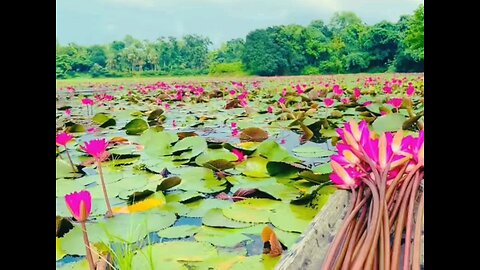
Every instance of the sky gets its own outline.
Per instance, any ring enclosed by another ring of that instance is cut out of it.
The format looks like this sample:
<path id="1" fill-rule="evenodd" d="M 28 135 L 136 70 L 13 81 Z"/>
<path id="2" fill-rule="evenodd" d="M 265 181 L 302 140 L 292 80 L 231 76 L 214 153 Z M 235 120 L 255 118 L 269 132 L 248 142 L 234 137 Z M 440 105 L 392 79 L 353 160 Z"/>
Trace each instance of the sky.
<path id="1" fill-rule="evenodd" d="M 306 26 L 313 20 L 320 19 L 327 23 L 335 12 L 342 11 L 351 11 L 355 13 L 365 22 L 370 25 L 384 20 L 396 22 L 401 15 L 410 14 L 425 1 L 421 0 L 56 0 L 56 38 L 62 45 L 72 42 L 82 45 L 104 44 L 123 39 L 128 33 L 137 39 L 153 41 L 162 36 L 166 37 L 171 36 L 179 37 L 189 34 L 196 34 L 209 37 L 213 43 L 213 47 L 219 47 L 221 43 L 234 38 L 244 38 L 250 31 L 275 25 L 298 24 Z"/>

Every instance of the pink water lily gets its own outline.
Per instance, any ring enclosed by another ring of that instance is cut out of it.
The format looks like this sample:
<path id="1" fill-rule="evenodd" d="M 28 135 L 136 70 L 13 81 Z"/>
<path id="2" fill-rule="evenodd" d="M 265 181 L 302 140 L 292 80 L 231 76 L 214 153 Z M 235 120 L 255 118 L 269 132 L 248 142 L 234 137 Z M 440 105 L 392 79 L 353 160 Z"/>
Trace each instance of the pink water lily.
<path id="1" fill-rule="evenodd" d="M 80 146 L 81 149 L 85 151 L 92 156 L 97 160 L 101 160 L 102 156 L 105 154 L 108 143 L 105 138 L 102 139 L 95 139 L 88 142 L 87 143 L 86 141 L 84 146 Z"/>
<path id="2" fill-rule="evenodd" d="M 246 155 L 243 152 L 239 150 L 234 148 L 231 152 L 237 156 L 237 160 L 235 161 L 240 162 L 246 159 Z"/>
<path id="3" fill-rule="evenodd" d="M 391 94 L 392 92 L 392 87 L 386 86 L 383 88 L 383 92 L 386 94 Z"/>
<path id="4" fill-rule="evenodd" d="M 79 192 L 74 192 L 70 194 L 65 195 L 65 201 L 68 209 L 73 216 L 80 222 L 86 221 L 91 212 L 91 196 L 90 192 L 86 190 L 83 190 Z"/>
<path id="5" fill-rule="evenodd" d="M 333 105 L 334 101 L 333 99 L 329 98 L 325 98 L 324 101 L 325 106 L 327 107 L 331 107 Z"/>
<path id="6" fill-rule="evenodd" d="M 88 98 L 83 98 L 81 101 L 83 105 L 93 105 L 94 103 L 94 101 L 92 99 Z"/>
<path id="7" fill-rule="evenodd" d="M 344 95 L 342 94 L 344 93 L 343 89 L 341 89 L 339 85 L 334 85 L 333 88 L 333 93 L 338 96 Z"/>
<path id="8" fill-rule="evenodd" d="M 393 98 L 391 99 L 387 102 L 387 103 L 391 105 L 397 109 L 398 109 L 402 106 L 403 100 L 402 98 Z"/>
<path id="9" fill-rule="evenodd" d="M 411 97 L 415 93 L 415 89 L 412 84 L 411 81 L 408 85 L 408 86 L 406 90 L 406 92 L 407 96 Z"/>
<path id="10" fill-rule="evenodd" d="M 348 97 L 346 98 L 342 98 L 341 100 L 342 104 L 349 104 L 350 103 L 350 99 Z"/>
<path id="11" fill-rule="evenodd" d="M 267 108 L 267 112 L 269 113 L 273 113 L 273 108 L 274 107 L 270 106 Z"/>
<path id="12" fill-rule="evenodd" d="M 361 95 L 361 92 L 359 88 L 355 88 L 354 91 L 354 95 L 357 100 Z"/>
<path id="13" fill-rule="evenodd" d="M 56 139 L 56 143 L 65 147 L 66 147 L 67 143 L 71 141 L 73 138 L 73 136 L 65 132 L 63 132 L 58 134 L 57 133 Z"/>
<path id="14" fill-rule="evenodd" d="M 284 97 L 281 97 L 278 101 L 279 103 L 284 104 L 285 104 L 286 101 Z"/>
<path id="15" fill-rule="evenodd" d="M 79 192 L 75 192 L 68 194 L 64 197 L 67 207 L 70 212 L 81 225 L 84 243 L 86 249 L 86 253 L 87 261 L 91 270 L 95 269 L 95 264 L 92 257 L 90 243 L 88 239 L 87 229 L 85 223 L 89 216 L 91 212 L 91 206 L 92 200 L 89 191 L 83 190 Z"/>
<path id="16" fill-rule="evenodd" d="M 72 116 L 71 115 L 71 109 L 66 109 L 65 111 L 65 115 L 68 117 Z"/>

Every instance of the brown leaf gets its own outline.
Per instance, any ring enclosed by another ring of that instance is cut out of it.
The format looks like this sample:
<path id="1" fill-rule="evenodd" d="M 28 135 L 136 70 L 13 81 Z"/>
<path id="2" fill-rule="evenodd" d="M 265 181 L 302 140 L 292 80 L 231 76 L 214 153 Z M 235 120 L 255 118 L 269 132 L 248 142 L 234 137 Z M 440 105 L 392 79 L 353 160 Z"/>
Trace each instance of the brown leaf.
<path id="1" fill-rule="evenodd" d="M 254 127 L 249 127 L 251 128 L 247 128 L 240 133 L 240 141 L 243 142 L 247 141 L 256 142 L 261 142 L 267 139 L 268 139 L 268 133 L 262 129 Z"/>
<path id="2" fill-rule="evenodd" d="M 277 238 L 275 232 L 268 226 L 267 226 L 263 229 L 262 234 L 262 240 L 264 243 L 264 249 L 263 253 L 265 254 L 269 254 L 270 256 L 275 257 L 281 255 L 283 251 L 282 245 L 281 244 Z"/>

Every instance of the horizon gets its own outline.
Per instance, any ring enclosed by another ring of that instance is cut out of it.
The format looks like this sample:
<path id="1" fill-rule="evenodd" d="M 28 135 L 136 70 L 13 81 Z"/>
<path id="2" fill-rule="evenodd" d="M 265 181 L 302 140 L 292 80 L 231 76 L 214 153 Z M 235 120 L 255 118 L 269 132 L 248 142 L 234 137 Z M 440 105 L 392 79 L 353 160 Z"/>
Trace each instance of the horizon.
<path id="1" fill-rule="evenodd" d="M 211 48 L 217 48 L 227 41 L 236 38 L 244 38 L 250 31 L 274 26 L 295 24 L 306 26 L 313 20 L 321 20 L 328 24 L 334 13 L 345 11 L 353 12 L 367 24 L 372 25 L 381 21 L 397 22 L 402 15 L 410 15 L 424 0 L 372 0 L 360 2 L 353 0 L 267 0 L 257 4 L 255 0 L 237 0 L 166 0 L 162 1 L 150 0 L 56 0 L 56 39 L 62 45 L 73 43 L 84 46 L 99 45 L 110 43 L 116 40 L 122 40 L 125 36 L 130 35 L 136 39 L 153 41 L 158 38 L 172 36 L 178 38 L 189 34 L 207 37 L 212 41 Z"/>

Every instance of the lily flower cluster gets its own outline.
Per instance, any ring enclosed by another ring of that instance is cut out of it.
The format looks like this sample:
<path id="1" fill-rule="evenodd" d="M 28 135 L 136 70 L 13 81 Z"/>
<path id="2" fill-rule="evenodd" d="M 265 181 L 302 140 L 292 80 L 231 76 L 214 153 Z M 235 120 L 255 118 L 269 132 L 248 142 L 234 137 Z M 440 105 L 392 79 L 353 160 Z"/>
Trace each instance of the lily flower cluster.
<path id="1" fill-rule="evenodd" d="M 350 205 L 343 223 L 330 247 L 322 269 L 398 269 L 402 264 L 404 269 L 418 269 L 420 265 L 420 249 L 421 228 L 423 212 L 424 193 L 420 186 L 424 178 L 424 131 L 420 130 L 417 138 L 411 135 L 405 136 L 402 129 L 394 133 L 386 132 L 379 135 L 370 130 L 365 120 L 358 123 L 352 120 L 336 130 L 342 141 L 336 144 L 338 154 L 331 156 L 331 165 L 333 172 L 330 176 L 331 181 L 339 188 L 351 190 Z M 402 247 L 402 239 L 405 243 Z"/>

